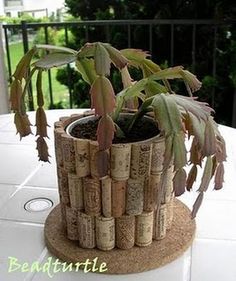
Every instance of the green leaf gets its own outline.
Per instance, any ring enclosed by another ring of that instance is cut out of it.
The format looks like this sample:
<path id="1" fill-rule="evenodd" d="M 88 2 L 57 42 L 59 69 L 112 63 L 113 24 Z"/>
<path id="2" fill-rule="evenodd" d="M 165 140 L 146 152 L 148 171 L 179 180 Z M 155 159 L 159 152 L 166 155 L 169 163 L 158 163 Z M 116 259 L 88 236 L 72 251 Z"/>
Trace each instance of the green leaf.
<path id="1" fill-rule="evenodd" d="M 121 96 L 126 100 L 133 97 L 137 97 L 141 91 L 143 91 L 148 80 L 147 79 L 143 79 L 141 80 L 140 80 L 134 84 L 123 90 L 119 93 L 118 94 L 117 96 Z"/>
<path id="2" fill-rule="evenodd" d="M 157 72 L 161 70 L 160 66 L 153 62 L 153 61 L 149 59 L 145 59 L 142 61 L 142 65 L 141 67 L 143 72 L 143 76 L 146 77 L 150 76 L 152 74 Z"/>
<path id="3" fill-rule="evenodd" d="M 36 49 L 42 49 L 50 51 L 54 51 L 73 54 L 75 55 L 79 53 L 77 51 L 70 48 L 57 46 L 53 45 L 42 44 L 38 44 L 34 47 L 36 47 Z"/>
<path id="4" fill-rule="evenodd" d="M 188 126 L 188 129 L 190 134 L 195 136 L 201 148 L 204 146 L 204 140 L 205 124 L 202 120 L 198 118 L 193 114 L 190 112 L 188 112 L 188 119 L 190 123 Z"/>
<path id="5" fill-rule="evenodd" d="M 167 93 L 167 89 L 164 87 L 166 86 L 164 86 L 159 83 L 155 81 L 148 81 L 145 87 L 145 92 L 147 97 L 150 97 L 157 94 L 163 93 Z"/>
<path id="6" fill-rule="evenodd" d="M 98 76 L 92 85 L 90 90 L 91 98 L 91 108 L 95 108 L 95 114 L 98 115 L 103 115 L 111 113 L 114 110 L 115 106 L 115 96 L 113 88 L 111 83 L 107 78 L 103 76 Z"/>
<path id="7" fill-rule="evenodd" d="M 84 59 L 78 59 L 76 62 L 76 66 L 78 70 L 81 74 L 83 78 L 88 84 L 92 85 L 95 80 L 97 77 L 97 75 L 95 69 L 94 59 L 82 58 Z"/>
<path id="8" fill-rule="evenodd" d="M 30 70 L 30 63 L 33 57 L 36 52 L 36 48 L 34 47 L 25 54 L 21 59 L 17 65 L 16 69 L 13 75 L 15 78 L 21 81 L 23 77 L 24 78 L 27 78 L 29 70 Z"/>
<path id="9" fill-rule="evenodd" d="M 46 55 L 41 59 L 40 59 L 34 63 L 34 65 L 35 67 L 47 70 L 54 67 L 58 67 L 63 65 L 68 64 L 75 61 L 76 60 L 76 56 L 77 55 L 73 54 L 55 52 Z"/>
<path id="10" fill-rule="evenodd" d="M 177 105 L 174 99 L 173 98 L 174 95 L 164 94 L 159 94 L 154 97 L 154 98 L 152 102 L 152 106 L 154 111 L 156 121 L 158 122 L 160 130 L 165 132 L 166 137 L 167 136 L 174 133 L 178 133 L 181 131 L 183 131 L 183 127 L 181 118 L 181 114 Z"/>
<path id="11" fill-rule="evenodd" d="M 87 57 L 92 57 L 94 56 L 95 48 L 95 44 L 93 43 L 87 43 L 79 50 L 78 55 L 78 59 L 80 59 L 78 60 L 83 59 Z"/>
<path id="12" fill-rule="evenodd" d="M 142 50 L 138 49 L 134 49 L 128 48 L 130 49 L 125 49 L 121 50 L 121 54 L 129 60 L 129 65 L 131 65 L 135 67 L 139 67 L 141 66 L 144 59 L 148 56 L 151 56 L 148 53 Z"/>
<path id="13" fill-rule="evenodd" d="M 110 64 L 111 62 L 109 54 L 102 44 L 101 43 L 97 43 L 95 48 L 95 52 L 94 56 L 96 73 L 99 75 L 105 76 L 109 76 L 110 74 Z"/>
<path id="14" fill-rule="evenodd" d="M 174 163 L 174 169 L 176 170 L 180 169 L 186 165 L 187 163 L 187 153 L 185 145 L 185 137 L 183 132 L 181 132 L 177 134 L 174 134 L 173 139 L 173 145 Z"/>

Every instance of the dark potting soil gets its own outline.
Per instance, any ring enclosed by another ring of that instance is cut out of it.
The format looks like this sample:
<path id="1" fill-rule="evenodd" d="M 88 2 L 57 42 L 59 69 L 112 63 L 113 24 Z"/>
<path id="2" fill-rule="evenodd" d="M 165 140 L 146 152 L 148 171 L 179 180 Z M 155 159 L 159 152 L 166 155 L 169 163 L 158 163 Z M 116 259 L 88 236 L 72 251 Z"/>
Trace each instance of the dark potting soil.
<path id="1" fill-rule="evenodd" d="M 117 121 L 117 124 L 121 129 L 125 135 L 125 138 L 121 137 L 122 138 L 119 137 L 115 134 L 113 141 L 113 143 L 125 143 L 141 141 L 147 139 L 151 138 L 159 134 L 159 130 L 156 123 L 152 122 L 146 118 L 144 118 L 137 120 L 133 126 L 132 131 L 128 132 L 127 128 L 129 124 L 129 117 L 123 117 L 123 118 Z M 95 140 L 97 139 L 96 134 L 97 127 L 99 119 L 95 119 L 97 120 L 90 120 L 86 123 L 76 124 L 78 125 L 73 128 L 71 133 L 73 137 L 85 139 Z"/>

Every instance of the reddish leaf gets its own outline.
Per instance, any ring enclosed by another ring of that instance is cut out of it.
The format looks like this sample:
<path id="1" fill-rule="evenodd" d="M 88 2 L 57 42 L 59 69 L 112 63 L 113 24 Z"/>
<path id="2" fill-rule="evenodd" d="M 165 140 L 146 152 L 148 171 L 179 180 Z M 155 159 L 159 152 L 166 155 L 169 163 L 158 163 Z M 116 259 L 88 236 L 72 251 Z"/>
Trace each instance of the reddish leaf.
<path id="1" fill-rule="evenodd" d="M 98 171 L 100 178 L 104 177 L 108 174 L 109 166 L 109 155 L 107 151 L 99 151 L 96 153 L 96 157 L 97 163 Z"/>
<path id="2" fill-rule="evenodd" d="M 173 140 L 173 144 L 174 162 L 174 169 L 175 171 L 185 166 L 187 162 L 187 153 L 184 141 L 185 141 L 185 136 L 183 132 L 181 132 L 177 134 L 174 134 Z"/>
<path id="3" fill-rule="evenodd" d="M 38 156 L 40 161 L 49 162 L 50 162 L 49 159 L 48 148 L 47 144 L 43 137 L 38 137 L 38 139 L 36 141 L 37 145 L 36 149 L 38 150 Z"/>
<path id="4" fill-rule="evenodd" d="M 220 163 L 219 164 L 216 169 L 215 180 L 215 184 L 214 189 L 217 190 L 221 189 L 223 187 L 224 177 L 224 166 L 222 162 Z"/>
<path id="5" fill-rule="evenodd" d="M 198 140 L 197 142 L 196 137 L 193 138 L 195 139 L 193 139 L 190 151 L 190 163 L 197 165 L 199 165 L 201 167 L 202 158 L 199 145 Z"/>
<path id="6" fill-rule="evenodd" d="M 110 116 L 106 115 L 99 120 L 99 121 L 97 129 L 97 138 L 99 145 L 99 149 L 101 150 L 105 150 L 111 147 L 112 141 L 114 137 L 115 127 L 113 122 Z"/>
<path id="7" fill-rule="evenodd" d="M 182 168 L 183 169 L 179 169 L 176 173 L 173 179 L 173 184 L 174 188 L 175 196 L 179 196 L 183 194 L 185 192 L 186 178 L 186 171 Z"/>
<path id="8" fill-rule="evenodd" d="M 215 155 L 213 156 L 212 157 L 212 174 L 211 176 L 212 178 L 215 173 L 216 169 L 218 163 Z"/>
<path id="9" fill-rule="evenodd" d="M 41 107 L 39 107 L 36 112 L 36 126 L 37 128 L 36 135 L 38 135 L 42 137 L 48 137 L 47 134 L 47 126 L 48 126 L 45 112 L 43 108 Z"/>
<path id="10" fill-rule="evenodd" d="M 203 200 L 204 194 L 203 192 L 200 192 L 193 206 L 193 209 L 191 215 L 192 219 L 193 219 L 195 218 L 198 211 L 201 205 Z"/>
<path id="11" fill-rule="evenodd" d="M 226 161 L 226 156 L 227 158 L 226 151 L 225 142 L 223 138 L 221 136 L 217 136 L 216 147 L 216 156 L 217 162 L 221 162 Z"/>
<path id="12" fill-rule="evenodd" d="M 17 130 L 18 131 L 16 132 L 20 134 L 20 138 L 24 137 L 30 134 L 32 134 L 31 129 L 31 124 L 28 118 L 28 115 L 22 115 L 18 112 L 16 112 L 14 118 L 14 122 Z"/>
<path id="13" fill-rule="evenodd" d="M 212 158 L 209 156 L 208 156 L 206 161 L 203 174 L 200 186 L 198 190 L 198 191 L 202 192 L 200 191 L 206 191 L 209 185 L 212 175 L 212 166 L 213 168 Z"/>
<path id="14" fill-rule="evenodd" d="M 214 154 L 216 151 L 216 138 L 214 129 L 213 125 L 210 120 L 209 118 L 207 122 L 206 122 L 204 138 L 204 145 L 203 152 L 205 156 L 209 156 Z"/>
<path id="15" fill-rule="evenodd" d="M 120 51 L 116 49 L 109 44 L 103 44 L 104 48 L 105 47 L 108 52 L 110 56 L 110 58 L 116 67 L 120 69 L 124 68 L 128 63 L 128 60 L 122 55 Z"/>
<path id="16" fill-rule="evenodd" d="M 193 165 L 189 173 L 188 174 L 187 180 L 186 183 L 186 187 L 189 192 L 192 188 L 193 184 L 196 180 L 197 174 L 197 166 L 195 165 Z"/>
<path id="17" fill-rule="evenodd" d="M 115 107 L 115 96 L 113 88 L 110 81 L 105 77 L 101 76 L 100 76 L 98 77 L 97 77 L 93 84 L 92 84 L 90 92 L 91 96 L 91 108 L 95 108 L 95 114 L 98 115 L 104 115 L 113 112 L 113 111 Z"/>
<path id="18" fill-rule="evenodd" d="M 21 106 L 22 90 L 21 82 L 18 79 L 14 79 L 11 85 L 10 94 L 11 109 L 13 110 L 20 111 Z"/>

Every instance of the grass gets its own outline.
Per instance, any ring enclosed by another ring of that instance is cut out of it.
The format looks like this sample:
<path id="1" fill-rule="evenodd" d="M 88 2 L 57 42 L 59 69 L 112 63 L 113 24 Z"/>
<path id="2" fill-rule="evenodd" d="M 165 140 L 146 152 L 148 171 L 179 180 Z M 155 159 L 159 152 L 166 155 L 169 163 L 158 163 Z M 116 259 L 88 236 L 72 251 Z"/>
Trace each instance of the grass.
<path id="1" fill-rule="evenodd" d="M 68 108 L 69 106 L 69 96 L 67 87 L 59 83 L 56 79 L 56 75 L 57 71 L 56 69 L 52 69 L 51 72 L 52 85 L 53 93 L 53 103 L 56 104 L 60 102 L 61 102 L 64 108 Z M 16 66 L 20 59 L 23 55 L 23 47 L 22 43 L 12 43 L 9 47 L 11 61 L 12 73 L 14 73 Z M 49 90 L 48 74 L 45 72 L 43 75 L 43 88 L 45 103 L 45 109 L 48 109 L 50 103 Z M 35 110 L 37 106 L 36 99 L 35 90 L 33 87 L 34 104 Z M 33 85 L 35 85 L 36 80 L 36 76 L 33 76 Z"/>

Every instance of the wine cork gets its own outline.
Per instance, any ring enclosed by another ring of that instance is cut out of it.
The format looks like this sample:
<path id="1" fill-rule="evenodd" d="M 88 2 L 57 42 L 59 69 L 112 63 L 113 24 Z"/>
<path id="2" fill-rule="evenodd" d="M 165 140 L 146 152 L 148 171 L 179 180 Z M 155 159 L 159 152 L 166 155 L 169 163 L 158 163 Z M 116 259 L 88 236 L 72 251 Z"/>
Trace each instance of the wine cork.
<path id="1" fill-rule="evenodd" d="M 172 197 L 172 199 L 167 203 L 166 204 L 166 228 L 167 230 L 171 229 L 174 213 L 174 197 Z"/>
<path id="2" fill-rule="evenodd" d="M 111 218 L 100 217 L 96 217 L 96 242 L 97 248 L 105 251 L 113 249 L 115 246 L 115 219 L 111 217 Z"/>
<path id="3" fill-rule="evenodd" d="M 145 212 L 140 215 L 136 216 L 136 223 L 135 244 L 139 246 L 147 246 L 151 244 L 152 243 L 153 229 L 153 211 L 149 212 Z"/>
<path id="4" fill-rule="evenodd" d="M 97 163 L 98 162 L 97 159 L 97 154 L 99 150 L 98 143 L 95 141 L 90 141 L 89 144 L 90 157 L 89 161 L 90 165 L 90 172 L 92 177 L 98 177 L 98 178 L 100 177 Z"/>
<path id="5" fill-rule="evenodd" d="M 116 219 L 116 246 L 121 249 L 130 249 L 134 246 L 135 240 L 135 216 L 130 216 L 126 215 Z"/>
<path id="6" fill-rule="evenodd" d="M 160 240 L 164 238 L 165 238 L 166 234 L 167 216 L 167 208 L 166 204 L 162 204 L 158 210 L 156 212 L 156 218 L 155 233 L 154 239 L 156 240 Z"/>
<path id="7" fill-rule="evenodd" d="M 150 211 L 155 210 L 155 209 L 157 205 L 158 194 L 160 183 L 160 179 L 161 175 L 159 174 L 153 175 L 151 174 L 148 179 L 148 180 L 145 181 L 144 188 L 144 211 Z"/>
<path id="8" fill-rule="evenodd" d="M 162 138 L 157 141 L 154 141 L 153 144 L 152 149 L 151 166 L 151 173 L 154 174 L 158 174 L 162 171 L 163 167 L 164 156 L 165 148 L 165 142 Z"/>
<path id="9" fill-rule="evenodd" d="M 93 248 L 96 246 L 95 237 L 95 218 L 86 214 L 82 212 L 79 212 L 77 222 L 78 226 L 79 242 L 79 246 L 83 248 Z"/>
<path id="10" fill-rule="evenodd" d="M 62 149 L 63 161 L 63 165 L 66 171 L 73 173 L 75 172 L 75 156 L 74 143 L 74 139 L 68 135 L 66 134 L 64 134 L 60 137 L 62 137 Z"/>
<path id="11" fill-rule="evenodd" d="M 77 222 L 78 211 L 77 210 L 70 207 L 66 206 L 66 213 L 67 231 L 67 235 L 68 239 L 73 240 L 79 240 L 79 238 Z"/>
<path id="12" fill-rule="evenodd" d="M 107 177 L 101 180 L 102 194 L 102 212 L 104 217 L 111 217 L 112 215 L 112 198 L 111 183 L 112 181 L 110 177 Z"/>
<path id="13" fill-rule="evenodd" d="M 131 148 L 131 144 L 113 144 L 111 148 L 111 175 L 112 179 L 120 181 L 123 181 L 128 179 L 130 175 L 130 166 Z"/>
<path id="14" fill-rule="evenodd" d="M 70 201 L 71 207 L 76 209 L 81 210 L 84 208 L 83 197 L 83 187 L 82 178 L 80 178 L 75 174 L 69 173 L 68 176 L 69 191 Z"/>
<path id="15" fill-rule="evenodd" d="M 58 167 L 57 171 L 58 177 L 58 187 L 60 199 L 61 203 L 62 202 L 66 205 L 70 205 L 69 187 L 68 182 L 68 175 L 66 171 L 62 168 Z"/>
<path id="16" fill-rule="evenodd" d="M 61 135 L 65 133 L 66 132 L 62 129 L 64 128 L 58 127 L 60 128 L 55 128 L 54 131 L 54 140 L 55 150 L 55 154 L 56 158 L 57 166 L 63 167 L 63 160 L 62 143 L 62 139 Z"/>
<path id="17" fill-rule="evenodd" d="M 167 171 L 165 183 L 165 187 L 164 194 L 163 203 L 166 203 L 170 201 L 172 197 L 173 193 L 173 179 L 174 175 L 173 170 L 173 166 L 171 166 Z"/>
<path id="18" fill-rule="evenodd" d="M 148 176 L 149 176 L 150 172 L 151 154 L 152 149 L 152 145 L 151 143 L 147 143 L 141 144 L 137 143 L 139 144 L 134 144 L 132 145 L 131 154 L 131 160 L 130 177 L 134 179 L 143 179 Z"/>
<path id="19" fill-rule="evenodd" d="M 76 174 L 80 177 L 84 177 L 90 175 L 90 166 L 89 146 L 89 142 L 88 140 L 80 139 L 74 139 L 75 154 L 75 158 Z"/>
<path id="20" fill-rule="evenodd" d="M 126 199 L 126 186 L 127 182 L 125 181 L 117 181 L 113 180 L 112 183 L 112 216 L 115 217 L 119 217 L 123 215 L 125 211 Z"/>
<path id="21" fill-rule="evenodd" d="M 59 119 L 61 123 L 62 123 L 64 128 L 65 128 L 70 124 L 75 121 L 83 117 L 83 114 L 73 114 L 70 116 L 60 117 L 60 119 Z"/>
<path id="22" fill-rule="evenodd" d="M 135 180 L 130 178 L 127 183 L 126 203 L 126 213 L 130 215 L 138 215 L 142 213 L 143 211 L 144 184 L 144 182 L 143 181 Z"/>
<path id="23" fill-rule="evenodd" d="M 63 126 L 62 122 L 61 121 L 57 121 L 55 122 L 54 123 L 54 129 L 58 129 L 59 128 L 63 129 Z M 64 131 L 65 130 L 63 130 L 63 131 Z"/>
<path id="24" fill-rule="evenodd" d="M 87 215 L 96 216 L 101 214 L 101 194 L 100 181 L 97 179 L 88 177 L 84 177 L 86 178 L 83 178 L 83 182 L 84 190 L 83 188 L 84 194 L 84 206 L 85 212 Z"/>

